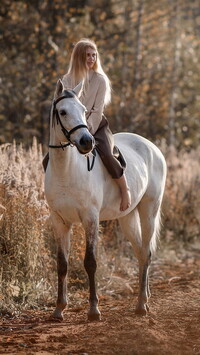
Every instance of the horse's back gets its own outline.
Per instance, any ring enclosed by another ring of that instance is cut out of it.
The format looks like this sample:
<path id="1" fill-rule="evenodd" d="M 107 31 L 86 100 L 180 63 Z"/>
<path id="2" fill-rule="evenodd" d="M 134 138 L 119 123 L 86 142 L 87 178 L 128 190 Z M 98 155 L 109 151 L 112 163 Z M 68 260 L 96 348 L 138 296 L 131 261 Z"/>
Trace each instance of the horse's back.
<path id="1" fill-rule="evenodd" d="M 115 144 L 120 148 L 126 151 L 128 148 L 128 150 L 132 150 L 145 158 L 145 154 L 149 151 L 156 155 L 161 159 L 165 161 L 165 160 L 161 152 L 158 148 L 157 146 L 147 139 L 139 135 L 132 133 L 125 132 L 122 132 L 114 134 Z"/>
<path id="2" fill-rule="evenodd" d="M 122 153 L 127 161 L 134 161 L 134 159 L 138 159 L 142 161 L 144 161 L 145 164 L 149 165 L 153 163 L 153 162 L 159 164 L 160 167 L 161 165 L 165 171 L 166 169 L 166 164 L 165 159 L 163 155 L 156 145 L 147 139 L 139 135 L 131 133 L 121 132 L 123 133 L 118 133 L 114 134 L 115 143 Z"/>
<path id="3" fill-rule="evenodd" d="M 125 133 L 117 133 L 114 135 L 115 143 L 123 154 L 125 159 L 127 163 L 127 175 L 132 175 L 134 170 L 134 175 L 137 171 L 140 172 L 145 172 L 141 175 L 146 175 L 146 182 L 148 180 L 149 190 L 156 192 L 153 190 L 164 190 L 164 188 L 166 177 L 166 164 L 164 156 L 155 144 L 143 137 L 137 134 L 129 133 L 123 132 Z"/>

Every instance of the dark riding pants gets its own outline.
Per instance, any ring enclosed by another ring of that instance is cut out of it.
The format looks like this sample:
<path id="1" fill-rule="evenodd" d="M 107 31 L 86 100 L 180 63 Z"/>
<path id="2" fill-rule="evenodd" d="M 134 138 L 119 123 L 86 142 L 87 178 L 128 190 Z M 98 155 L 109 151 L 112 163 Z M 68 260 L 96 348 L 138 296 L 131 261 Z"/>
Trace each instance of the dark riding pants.
<path id="1" fill-rule="evenodd" d="M 108 122 L 104 115 L 103 114 L 102 119 L 102 120 L 98 129 L 94 135 L 95 141 L 96 141 L 96 145 L 95 147 L 104 165 L 112 177 L 112 178 L 117 179 L 121 177 L 126 166 L 126 163 L 122 155 L 119 150 L 114 144 L 114 138 L 112 133 L 109 127 Z"/>

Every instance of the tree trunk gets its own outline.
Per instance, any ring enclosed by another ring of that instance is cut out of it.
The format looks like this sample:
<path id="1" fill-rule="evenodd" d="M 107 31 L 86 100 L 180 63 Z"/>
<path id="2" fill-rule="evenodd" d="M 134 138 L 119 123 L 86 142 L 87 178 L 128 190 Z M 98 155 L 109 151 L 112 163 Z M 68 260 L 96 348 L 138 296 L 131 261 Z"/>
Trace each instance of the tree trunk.
<path id="1" fill-rule="evenodd" d="M 175 130 L 176 112 L 177 97 L 178 89 L 178 79 L 180 71 L 180 53 L 181 49 L 180 32 L 180 15 L 179 0 L 176 0 L 176 1 L 174 5 L 173 17 L 169 23 L 170 29 L 171 27 L 175 34 L 174 41 L 174 48 L 173 65 L 171 82 L 172 84 L 170 101 L 169 110 L 169 115 L 168 124 L 169 128 L 168 141 L 169 145 L 173 145 L 172 146 L 176 144 Z M 174 3 L 174 0 L 170 0 L 173 1 Z"/>

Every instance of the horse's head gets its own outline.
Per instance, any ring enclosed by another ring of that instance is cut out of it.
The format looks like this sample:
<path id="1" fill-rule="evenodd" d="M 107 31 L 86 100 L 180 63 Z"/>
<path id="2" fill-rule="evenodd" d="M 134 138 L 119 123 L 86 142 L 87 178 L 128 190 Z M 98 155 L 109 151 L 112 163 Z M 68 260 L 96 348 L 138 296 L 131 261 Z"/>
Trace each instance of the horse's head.
<path id="1" fill-rule="evenodd" d="M 70 143 L 76 146 L 78 150 L 81 154 L 87 154 L 94 148 L 95 142 L 93 137 L 88 130 L 85 114 L 86 110 L 85 106 L 81 103 L 79 99 L 82 88 L 82 82 L 76 87 L 72 90 L 65 90 L 63 84 L 60 79 L 57 83 L 54 99 L 53 103 L 52 122 L 54 126 L 57 119 L 56 134 L 57 138 L 61 143 L 65 138 Z"/>

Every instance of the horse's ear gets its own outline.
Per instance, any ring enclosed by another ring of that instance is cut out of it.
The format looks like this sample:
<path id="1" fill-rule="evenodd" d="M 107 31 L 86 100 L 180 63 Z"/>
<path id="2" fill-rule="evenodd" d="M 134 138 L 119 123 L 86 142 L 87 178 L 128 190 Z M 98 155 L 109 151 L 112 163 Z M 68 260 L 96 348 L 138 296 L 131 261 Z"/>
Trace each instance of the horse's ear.
<path id="1" fill-rule="evenodd" d="M 83 88 L 83 81 L 82 81 L 73 89 L 73 93 L 74 91 L 75 93 L 78 97 L 79 98 L 80 98 Z"/>
<path id="2" fill-rule="evenodd" d="M 55 98 L 59 97 L 62 93 L 64 89 L 63 81 L 62 83 L 61 79 L 60 78 L 57 82 L 56 89 L 54 94 L 54 98 Z"/>

